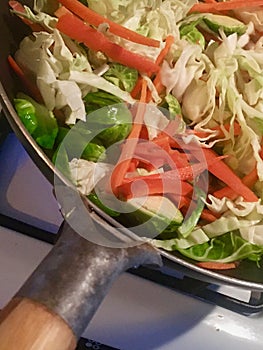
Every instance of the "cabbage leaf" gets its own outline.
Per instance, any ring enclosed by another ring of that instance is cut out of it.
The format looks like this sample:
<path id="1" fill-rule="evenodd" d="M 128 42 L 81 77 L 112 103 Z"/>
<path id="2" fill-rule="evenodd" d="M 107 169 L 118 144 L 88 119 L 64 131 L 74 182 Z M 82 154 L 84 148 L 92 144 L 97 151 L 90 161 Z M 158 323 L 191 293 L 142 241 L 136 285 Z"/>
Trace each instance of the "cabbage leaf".
<path id="1" fill-rule="evenodd" d="M 249 259 L 257 262 L 261 259 L 263 252 L 263 247 L 258 245 L 252 244 L 242 238 L 237 232 L 233 231 L 225 234 L 219 237 L 213 238 L 209 241 L 201 244 L 195 245 L 187 249 L 183 249 L 177 248 L 178 251 L 183 255 L 189 258 L 193 259 L 197 261 L 211 261 L 223 263 L 235 262 L 244 259 Z"/>

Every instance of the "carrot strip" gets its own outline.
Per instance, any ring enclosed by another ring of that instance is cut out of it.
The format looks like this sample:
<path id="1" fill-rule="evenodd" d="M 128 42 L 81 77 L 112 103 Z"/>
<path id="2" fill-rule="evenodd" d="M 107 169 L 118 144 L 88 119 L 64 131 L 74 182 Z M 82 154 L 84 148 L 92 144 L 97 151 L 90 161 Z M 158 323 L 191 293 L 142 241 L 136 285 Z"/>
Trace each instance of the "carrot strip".
<path id="1" fill-rule="evenodd" d="M 81 3 L 80 1 L 76 0 L 58 0 L 63 5 L 82 19 L 90 24 L 95 26 L 99 26 L 100 24 L 105 23 L 109 24 L 109 31 L 112 33 L 130 41 L 149 46 L 158 47 L 160 46 L 160 42 L 154 39 L 146 37 L 133 31 L 114 22 L 102 16 Z"/>
<path id="2" fill-rule="evenodd" d="M 192 185 L 185 181 L 192 180 L 202 172 L 207 169 L 207 163 L 197 163 L 184 167 L 178 168 L 175 170 L 170 170 L 163 173 L 152 174 L 147 176 L 139 176 L 128 178 L 124 178 L 126 172 L 124 173 L 123 178 L 123 182 L 119 184 L 118 191 L 122 197 L 127 198 L 149 195 L 158 194 L 175 194 L 178 196 L 185 196 L 192 192 Z M 222 161 L 220 157 L 216 158 L 210 159 L 211 162 L 217 162 Z"/>
<path id="3" fill-rule="evenodd" d="M 221 189 L 214 192 L 213 195 L 218 198 L 221 199 L 225 197 L 231 199 L 231 200 L 235 200 L 238 196 L 238 195 L 232 188 L 228 187 L 225 187 Z M 256 182 L 258 178 L 257 170 L 255 167 L 251 172 L 243 177 L 242 180 L 243 183 L 251 189 Z"/>
<path id="4" fill-rule="evenodd" d="M 43 103 L 43 99 L 41 94 L 38 88 L 26 75 L 21 68 L 10 54 L 7 59 L 10 66 L 15 73 L 19 78 L 24 86 L 28 91 L 29 93 L 37 102 L 42 103 Z"/>
<path id="5" fill-rule="evenodd" d="M 218 219 L 219 217 L 212 212 L 208 209 L 203 209 L 203 210 L 201 214 L 201 218 L 206 221 L 208 222 L 212 222 Z"/>
<path id="6" fill-rule="evenodd" d="M 141 55 L 131 52 L 115 43 L 112 42 L 105 36 L 100 32 L 90 26 L 86 24 L 79 18 L 69 11 L 61 16 L 58 20 L 56 28 L 73 39 L 83 43 L 92 50 L 104 52 L 110 58 L 117 62 L 125 65 L 129 67 L 134 68 L 141 72 L 147 73 L 151 73 L 159 71 L 159 66 L 149 59 Z"/>
<path id="7" fill-rule="evenodd" d="M 238 195 L 233 189 L 228 186 L 226 186 L 221 189 L 216 191 L 213 193 L 212 193 L 214 197 L 221 199 L 225 197 L 231 200 L 235 200 L 238 196 Z"/>
<path id="8" fill-rule="evenodd" d="M 181 149 L 181 147 L 177 141 L 171 136 L 172 134 L 169 129 L 168 132 L 162 131 L 160 132 L 156 138 L 152 140 L 155 143 L 159 145 L 163 142 L 165 143 L 167 142 L 170 146 L 170 147 L 174 148 Z M 171 121 L 168 126 L 171 124 L 172 124 L 173 121 Z"/>
<path id="9" fill-rule="evenodd" d="M 156 64 L 160 66 L 165 58 L 171 47 L 174 42 L 174 38 L 172 35 L 168 35 L 165 41 L 165 45 L 164 47 L 160 52 L 156 60 L 155 61 Z M 153 83 L 155 87 L 158 94 L 159 94 L 163 91 L 164 87 L 162 83 L 161 82 L 160 70 L 159 70 L 153 81 Z M 142 77 L 139 77 L 135 86 L 131 94 L 132 97 L 135 98 L 137 97 L 141 88 L 141 85 Z M 150 90 L 148 90 L 146 100 L 146 102 L 150 102 L 152 99 L 152 94 Z M 148 76 L 150 76 L 149 73 Z"/>
<path id="10" fill-rule="evenodd" d="M 137 113 L 136 113 L 133 124 L 131 132 L 127 138 L 121 153 L 119 160 L 112 173 L 111 178 L 111 184 L 112 192 L 116 195 L 118 195 L 118 187 L 121 185 L 129 167 L 134 154 L 135 149 L 139 138 L 143 123 L 144 114 L 145 108 L 144 103 L 146 99 L 147 89 L 147 82 L 143 79 L 142 86 L 142 91 L 140 100 L 141 104 L 138 105 Z"/>
<path id="11" fill-rule="evenodd" d="M 219 156 L 212 150 L 207 148 L 203 148 L 203 152 L 208 164 L 208 170 L 215 176 L 226 184 L 231 188 L 238 194 L 243 197 L 246 201 L 250 202 L 254 202 L 258 201 L 258 197 L 254 194 L 252 190 L 249 189 L 233 171 L 232 169 L 228 167 L 226 163 L 222 160 L 215 162 L 211 160 Z"/>
<path id="12" fill-rule="evenodd" d="M 176 205 L 178 209 L 180 209 L 187 206 L 188 208 L 191 202 L 191 199 L 189 197 L 181 195 L 182 196 L 173 193 L 169 193 L 168 195 L 167 193 L 167 197 Z"/>
<path id="13" fill-rule="evenodd" d="M 165 45 L 164 47 L 159 54 L 155 62 L 156 64 L 160 66 L 164 60 L 166 56 L 171 48 L 171 47 L 174 42 L 174 38 L 172 35 L 168 35 L 165 41 Z M 153 83 L 158 94 L 160 94 L 163 92 L 164 88 L 164 86 L 161 81 L 161 76 L 160 69 L 153 81 Z M 151 93 L 152 92 L 148 91 L 147 100 L 147 102 L 150 102 L 152 98 Z"/>
<path id="14" fill-rule="evenodd" d="M 214 270 L 222 270 L 233 269 L 237 267 L 238 265 L 238 263 L 236 262 L 229 263 L 211 262 L 197 262 L 196 265 L 202 268 Z"/>
<path id="15" fill-rule="evenodd" d="M 261 0 L 253 0 L 249 1 L 241 0 L 233 1 L 229 0 L 231 1 L 218 2 L 202 3 L 198 3 L 194 4 L 188 13 L 199 12 L 205 13 L 218 11 L 222 11 L 231 10 L 244 7 L 244 8 L 248 8 L 253 6 L 263 6 L 263 1 Z"/>
<path id="16" fill-rule="evenodd" d="M 143 78 L 140 76 L 139 76 L 135 85 L 132 91 L 131 90 L 131 95 L 133 98 L 137 98 L 139 94 L 140 93 L 142 88 L 142 84 Z"/>
<path id="17" fill-rule="evenodd" d="M 144 125 L 142 125 L 142 126 L 139 138 L 140 139 L 148 140 L 149 138 L 148 130 L 146 126 Z"/>
<path id="18" fill-rule="evenodd" d="M 157 92 L 159 95 L 163 92 L 164 88 L 164 86 L 161 81 L 161 77 L 160 70 L 159 71 L 155 77 L 153 81 L 153 83 Z M 152 100 L 152 96 L 151 91 L 148 91 L 147 98 L 147 102 L 150 102 Z"/>
<path id="19" fill-rule="evenodd" d="M 161 65 L 163 61 L 168 53 L 171 47 L 174 42 L 174 37 L 172 35 L 168 35 L 165 41 L 165 45 L 164 47 L 159 54 L 156 60 L 156 64 Z"/>
<path id="20" fill-rule="evenodd" d="M 189 207 L 191 203 L 191 199 L 187 196 L 182 196 L 181 195 L 180 200 L 178 203 L 178 209 L 180 209 L 184 207 Z"/>
<path id="21" fill-rule="evenodd" d="M 157 94 L 161 94 L 163 91 L 165 87 L 164 86 L 162 83 L 161 79 L 161 75 L 160 71 L 159 71 L 156 76 L 153 82 L 157 92 L 159 93 Z"/>
<path id="22" fill-rule="evenodd" d="M 211 165 L 211 166 L 216 162 L 221 162 L 222 158 L 218 156 L 217 158 L 210 159 L 208 164 L 205 162 L 201 163 L 201 162 L 185 166 L 186 167 L 179 167 L 173 170 L 169 170 L 162 173 L 151 174 L 146 176 L 137 176 L 130 178 L 125 179 L 125 183 L 138 181 L 142 180 L 147 183 L 151 181 L 156 181 L 176 183 L 176 181 L 192 181 L 195 177 L 199 175 L 204 171 Z"/>
<path id="23" fill-rule="evenodd" d="M 179 196 L 186 196 L 191 194 L 193 190 L 192 185 L 187 182 L 183 181 L 164 181 L 159 178 L 152 179 L 148 179 L 148 176 L 144 176 L 137 180 L 133 181 L 128 181 L 123 183 L 117 188 L 119 196 L 125 199 L 129 199 L 133 197 L 139 197 L 153 195 L 173 194 Z"/>
<path id="24" fill-rule="evenodd" d="M 66 14 L 68 14 L 72 13 L 72 12 L 68 10 L 65 6 L 60 6 L 54 13 L 55 16 L 59 18 Z"/>
<path id="25" fill-rule="evenodd" d="M 182 153 L 177 150 L 172 149 L 169 144 L 169 138 L 165 138 L 166 142 L 155 143 L 151 142 L 141 142 L 137 144 L 135 151 L 135 155 L 141 157 L 146 160 L 147 160 L 159 168 L 168 164 L 171 169 L 175 169 L 189 166 L 189 160 L 186 154 Z M 148 132 L 145 126 L 143 124 L 142 131 L 144 131 L 140 133 L 140 139 L 144 138 L 146 141 L 148 136 Z M 145 129 L 145 135 L 143 134 Z M 158 167 L 157 165 L 158 162 Z"/>

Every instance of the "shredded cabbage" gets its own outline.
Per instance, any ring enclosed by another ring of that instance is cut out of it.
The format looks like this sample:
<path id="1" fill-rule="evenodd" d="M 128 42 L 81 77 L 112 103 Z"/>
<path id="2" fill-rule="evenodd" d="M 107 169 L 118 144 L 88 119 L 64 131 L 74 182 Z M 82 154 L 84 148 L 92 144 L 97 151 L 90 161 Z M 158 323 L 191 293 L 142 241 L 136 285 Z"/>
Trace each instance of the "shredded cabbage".
<path id="1" fill-rule="evenodd" d="M 69 163 L 70 172 L 73 181 L 76 185 L 77 189 L 84 195 L 89 195 L 99 181 L 102 179 L 112 171 L 112 165 L 105 163 L 100 162 L 96 163 L 91 161 L 88 161 L 83 159 L 79 159 L 73 158 Z"/>
<path id="2" fill-rule="evenodd" d="M 179 38 L 179 30 L 177 24 L 180 20 L 184 18 L 189 10 L 196 1 L 192 0 L 181 1 L 179 0 L 120 0 L 111 0 L 104 2 L 97 0 L 88 0 L 87 2 L 90 8 L 106 17 L 131 29 L 150 37 L 162 40 L 169 34 L 173 35 L 177 38 Z"/>
<path id="3" fill-rule="evenodd" d="M 39 89 L 46 105 L 49 110 L 60 109 L 64 109 L 67 124 L 75 124 L 76 120 L 86 120 L 86 116 L 85 107 L 82 98 L 94 88 L 110 92 L 121 98 L 124 101 L 131 103 L 135 102 L 128 92 L 122 90 L 118 87 L 105 79 L 92 72 L 91 67 L 86 55 L 80 49 L 73 54 L 69 49 L 59 31 L 55 30 L 51 33 L 44 32 L 34 33 L 34 38 L 27 37 L 21 42 L 19 50 L 16 53 L 16 59 L 19 64 L 32 74 L 34 75 Z"/>

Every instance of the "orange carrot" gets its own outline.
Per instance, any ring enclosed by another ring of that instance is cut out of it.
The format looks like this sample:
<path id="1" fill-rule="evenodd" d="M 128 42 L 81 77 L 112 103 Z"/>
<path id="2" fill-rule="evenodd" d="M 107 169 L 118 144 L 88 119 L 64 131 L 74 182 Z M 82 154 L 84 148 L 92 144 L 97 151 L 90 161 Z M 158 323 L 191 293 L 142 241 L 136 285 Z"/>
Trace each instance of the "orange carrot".
<path id="1" fill-rule="evenodd" d="M 100 51 L 106 54 L 110 58 L 114 61 L 135 69 L 139 71 L 147 74 L 159 71 L 159 66 L 154 62 L 146 57 L 128 50 L 121 46 L 109 40 L 109 38 L 102 33 L 95 29 L 91 26 L 85 23 L 78 17 L 71 12 L 67 11 L 60 16 L 56 25 L 57 29 L 71 38 L 81 43 L 83 43 L 92 50 L 96 51 Z"/>
<path id="2" fill-rule="evenodd" d="M 170 193 L 166 195 L 176 206 L 177 204 L 177 208 L 180 209 L 184 207 L 189 207 L 191 202 L 191 199 L 188 197 L 183 195 L 179 196 L 178 194 Z"/>
<path id="3" fill-rule="evenodd" d="M 174 42 L 174 38 L 172 35 L 168 35 L 165 41 L 165 45 L 164 47 L 159 54 L 155 62 L 157 65 L 161 65 L 165 58 L 171 48 L 171 47 Z M 153 83 L 155 87 L 158 94 L 161 94 L 164 89 L 164 87 L 161 81 L 161 76 L 160 69 L 153 81 Z M 151 99 L 151 93 L 149 90 L 147 97 L 147 101 L 148 103 Z"/>
<path id="4" fill-rule="evenodd" d="M 174 37 L 172 35 L 168 35 L 165 41 L 165 45 L 164 47 L 159 54 L 156 60 L 156 64 L 161 65 L 163 61 L 168 53 L 171 47 L 174 42 Z"/>
<path id="5" fill-rule="evenodd" d="M 142 88 L 142 84 L 143 78 L 140 76 L 139 76 L 135 85 L 132 91 L 131 90 L 131 95 L 133 98 L 137 98 L 139 94 L 140 93 Z"/>
<path id="6" fill-rule="evenodd" d="M 235 200 L 238 196 L 238 195 L 233 189 L 228 186 L 226 186 L 220 189 L 221 190 L 216 190 L 216 191 L 212 193 L 214 197 L 221 199 L 225 197 L 231 200 Z"/>
<path id="7" fill-rule="evenodd" d="M 238 263 L 236 262 L 227 263 L 213 262 L 197 262 L 196 265 L 202 268 L 214 270 L 222 270 L 233 269 L 237 267 L 238 265 Z"/>
<path id="8" fill-rule="evenodd" d="M 216 197 L 221 199 L 225 197 L 231 199 L 231 200 L 235 200 L 238 196 L 238 194 L 231 188 L 228 186 L 214 192 L 213 195 Z M 255 167 L 251 172 L 243 177 L 242 180 L 243 183 L 250 188 L 252 188 L 256 182 L 258 178 L 257 170 Z"/>
<path id="9" fill-rule="evenodd" d="M 124 198 L 130 198 L 133 196 L 143 196 L 157 194 L 174 194 L 178 196 L 185 196 L 192 192 L 193 187 L 186 181 L 191 181 L 197 176 L 203 172 L 207 167 L 206 162 L 201 163 L 189 164 L 185 167 L 181 167 L 166 171 L 162 173 L 151 174 L 146 176 L 137 176 L 126 178 L 124 179 L 122 184 L 119 185 L 118 189 Z M 220 157 L 209 160 L 215 162 L 219 162 L 221 159 Z"/>
<path id="10" fill-rule="evenodd" d="M 154 181 L 158 182 L 158 181 L 167 183 L 169 182 L 174 183 L 182 181 L 192 181 L 195 177 L 199 175 L 203 172 L 211 165 L 211 166 L 216 162 L 220 162 L 222 158 L 218 156 L 217 158 L 212 158 L 208 161 L 209 163 L 204 162 L 200 162 L 192 164 L 187 163 L 187 166 L 175 167 L 173 169 L 169 170 L 159 173 L 150 174 L 146 176 L 142 176 L 140 175 L 126 179 L 126 182 L 130 182 L 137 181 L 142 179 L 146 182 L 150 181 Z"/>
<path id="11" fill-rule="evenodd" d="M 61 17 L 66 14 L 68 14 L 72 12 L 70 11 L 64 6 L 60 6 L 54 13 L 56 17 L 60 18 Z"/>
<path id="12" fill-rule="evenodd" d="M 169 179 L 164 181 L 162 178 L 149 178 L 149 176 L 142 176 L 141 179 L 131 180 L 128 178 L 121 184 L 117 188 L 119 196 L 126 199 L 129 199 L 133 197 L 139 197 L 153 195 L 160 195 L 169 194 L 167 195 L 173 194 L 179 197 L 186 196 L 192 194 L 193 188 L 191 184 L 185 181 L 174 181 L 174 179 Z"/>
<path id="13" fill-rule="evenodd" d="M 141 139 L 148 140 L 149 138 L 148 130 L 146 126 L 144 125 L 142 125 L 142 126 L 139 138 Z"/>
<path id="14" fill-rule="evenodd" d="M 165 41 L 165 45 L 163 49 L 160 52 L 156 60 L 155 61 L 156 64 L 160 66 L 165 58 L 171 47 L 174 42 L 174 38 L 172 35 L 168 35 Z M 159 95 L 161 93 L 164 88 L 163 84 L 161 82 L 160 69 L 153 81 L 153 83 Z M 139 77 L 135 86 L 131 93 L 131 97 L 135 98 L 137 97 L 141 89 L 142 77 Z M 147 94 L 146 101 L 146 102 L 150 102 L 152 98 L 151 90 L 150 92 L 149 89 Z M 148 76 L 150 76 L 149 73 Z"/>
<path id="15" fill-rule="evenodd" d="M 201 218 L 204 220 L 208 222 L 212 222 L 218 219 L 219 217 L 219 216 L 215 214 L 208 209 L 204 208 L 201 214 Z"/>
<path id="16" fill-rule="evenodd" d="M 161 81 L 161 78 L 160 69 L 157 74 L 156 75 L 156 76 L 153 81 L 153 83 L 158 94 L 161 94 L 163 92 L 164 88 L 164 86 Z M 150 102 L 152 100 L 152 96 L 151 91 L 148 91 L 147 98 L 146 97 L 146 102 Z"/>
<path id="17" fill-rule="evenodd" d="M 24 86 L 28 91 L 29 93 L 37 102 L 42 103 L 43 103 L 43 99 L 41 94 L 38 88 L 27 76 L 23 71 L 21 68 L 13 58 L 10 54 L 8 57 L 8 61 L 10 66 L 15 73 L 19 78 Z"/>
<path id="18" fill-rule="evenodd" d="M 160 47 L 160 42 L 157 40 L 143 36 L 106 18 L 97 13 L 81 3 L 80 1 L 76 0 L 59 0 L 59 2 L 86 22 L 87 22 L 91 25 L 98 26 L 103 23 L 107 23 L 109 26 L 109 31 L 114 34 L 128 40 L 141 44 L 156 47 Z"/>
<path id="19" fill-rule="evenodd" d="M 122 150 L 119 160 L 112 173 L 111 178 L 111 185 L 112 191 L 116 196 L 118 193 L 118 187 L 121 185 L 129 167 L 134 154 L 135 149 L 140 135 L 143 123 L 144 114 L 145 108 L 144 104 L 146 100 L 147 90 L 147 83 L 144 79 L 142 82 L 142 89 L 140 101 L 142 103 L 138 105 L 137 112 L 135 116 L 131 132 L 127 138 Z"/>
<path id="20" fill-rule="evenodd" d="M 246 201 L 250 202 L 254 202 L 258 201 L 258 197 L 254 193 L 253 191 L 249 189 L 233 171 L 223 160 L 215 161 L 217 162 L 212 162 L 212 159 L 219 156 L 212 150 L 207 148 L 203 148 L 203 153 L 206 158 L 208 166 L 208 170 L 217 178 L 222 181 L 235 191 L 238 195 L 242 196 Z"/>
<path id="21" fill-rule="evenodd" d="M 198 12 L 206 13 L 211 12 L 223 11 L 236 9 L 241 8 L 246 8 L 258 6 L 263 6 L 263 0 L 249 0 L 251 1 L 239 0 L 234 1 L 228 0 L 230 1 L 215 2 L 197 3 L 193 5 L 189 12 L 189 13 Z"/>

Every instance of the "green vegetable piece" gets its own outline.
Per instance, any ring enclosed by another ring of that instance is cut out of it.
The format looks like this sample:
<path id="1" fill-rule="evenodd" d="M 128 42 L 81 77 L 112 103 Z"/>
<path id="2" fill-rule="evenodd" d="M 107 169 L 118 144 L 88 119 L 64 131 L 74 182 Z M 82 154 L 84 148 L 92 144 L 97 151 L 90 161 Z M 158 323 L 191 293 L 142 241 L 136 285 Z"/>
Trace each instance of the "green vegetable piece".
<path id="1" fill-rule="evenodd" d="M 205 14 L 203 21 L 207 26 L 209 29 L 216 33 L 219 33 L 219 29 L 221 28 L 227 36 L 236 33 L 239 35 L 245 34 L 247 27 L 245 24 L 238 20 L 234 18 L 228 16 L 212 14 Z"/>
<path id="2" fill-rule="evenodd" d="M 117 63 L 113 63 L 110 67 L 108 71 L 103 75 L 104 78 L 120 88 L 126 91 L 131 92 L 134 87 L 136 83 L 138 78 L 138 74 L 137 70 L 133 69 Z"/>
<path id="3" fill-rule="evenodd" d="M 103 144 L 106 148 L 107 148 L 116 143 L 120 141 L 125 139 L 129 134 L 131 130 L 131 124 L 123 124 L 119 125 L 116 125 L 106 129 L 100 133 L 97 137 Z"/>
<path id="4" fill-rule="evenodd" d="M 180 34 L 181 38 L 183 38 L 192 43 L 200 45 L 203 49 L 205 46 L 205 39 L 201 32 L 195 27 L 200 23 L 202 18 L 200 17 L 199 19 L 188 24 L 182 24 L 179 30 L 180 30 Z"/>
<path id="5" fill-rule="evenodd" d="M 82 158 L 89 161 L 97 162 L 98 160 L 102 161 L 105 160 L 106 157 L 105 152 L 105 147 L 101 145 L 99 145 L 95 143 L 89 142 L 85 148 L 81 156 L 81 158 Z"/>
<path id="6" fill-rule="evenodd" d="M 95 193 L 91 193 L 86 197 L 92 202 L 99 208 L 104 212 L 112 217 L 117 217 L 121 214 L 120 213 L 116 211 L 109 208 L 103 204 Z"/>
<path id="7" fill-rule="evenodd" d="M 263 135 L 263 120 L 257 117 L 254 117 L 250 122 L 255 131 L 261 135 Z"/>
<path id="8" fill-rule="evenodd" d="M 181 107 L 179 101 L 173 95 L 169 94 L 165 96 L 165 100 L 168 106 L 168 109 L 170 113 L 170 119 L 175 119 L 176 116 L 181 116 L 182 114 Z"/>
<path id="9" fill-rule="evenodd" d="M 119 98 L 109 93 L 102 91 L 97 91 L 95 92 L 91 92 L 87 94 L 84 98 L 85 107 L 87 114 L 88 114 L 100 108 L 101 108 L 114 104 L 122 103 L 123 101 Z"/>
<path id="10" fill-rule="evenodd" d="M 30 97 L 20 92 L 14 102 L 15 107 L 18 114 L 21 120 L 25 122 L 25 127 L 29 127 L 30 132 L 32 136 L 40 146 L 46 149 L 51 149 L 53 148 L 58 131 L 58 127 L 57 122 L 52 112 L 48 110 L 45 106 L 40 104 L 35 101 Z M 30 118 L 25 118 L 25 112 L 24 108 L 25 104 L 31 105 L 31 111 Z M 35 123 L 37 124 L 35 128 L 31 125 Z M 30 122 L 26 122 L 26 121 L 30 120 Z"/>
<path id="11" fill-rule="evenodd" d="M 263 247 L 256 245 L 250 243 L 239 236 L 238 231 L 229 232 L 221 236 L 212 239 L 208 242 L 198 245 L 192 247 L 187 249 L 177 249 L 180 253 L 189 258 L 199 261 L 212 261 L 224 263 L 232 262 L 244 259 L 249 259 L 253 261 L 258 261 L 261 259 L 263 252 Z"/>
<path id="12" fill-rule="evenodd" d="M 126 138 L 130 132 L 132 125 L 132 117 L 130 112 L 127 106 L 123 103 L 110 103 L 117 99 L 116 98 L 112 99 L 112 95 L 105 93 L 101 94 L 101 93 L 93 95 L 93 93 L 87 95 L 85 99 L 87 101 L 92 101 L 92 98 L 94 98 L 92 108 L 99 107 L 97 106 L 104 107 L 95 110 L 87 116 L 87 122 L 83 125 L 83 129 L 91 131 L 94 135 L 94 142 L 101 144 L 106 148 L 112 145 L 117 142 L 122 140 Z M 106 100 L 108 104 L 104 106 L 102 105 L 106 103 Z M 105 95 L 106 99 L 103 99 Z"/>
<path id="13" fill-rule="evenodd" d="M 209 241 L 209 238 L 200 227 L 190 233 L 187 238 L 184 238 L 179 235 L 175 238 L 175 234 L 171 235 L 171 238 L 165 239 L 158 239 L 161 237 L 156 237 L 158 238 L 153 241 L 154 246 L 161 248 L 168 251 L 175 251 L 179 248 L 182 249 L 186 249 L 195 245 L 201 244 Z"/>
<path id="14" fill-rule="evenodd" d="M 59 127 L 56 139 L 56 144 L 58 145 L 62 142 L 64 138 L 70 130 L 70 128 L 64 127 Z"/>
<path id="15" fill-rule="evenodd" d="M 124 124 L 132 122 L 132 117 L 130 111 L 124 103 L 109 103 L 111 102 L 106 100 L 102 102 L 100 97 L 99 101 L 94 100 L 94 104 L 96 102 L 96 107 L 92 113 L 88 114 L 87 119 L 87 123 L 88 129 L 94 128 L 98 129 L 102 126 L 109 126 L 117 124 Z M 85 101 L 87 101 L 87 97 L 92 98 L 92 96 L 85 96 Z M 105 105 L 102 104 L 105 103 Z"/>
<path id="16" fill-rule="evenodd" d="M 22 99 L 14 99 L 14 105 L 17 112 L 22 122 L 28 131 L 31 135 L 33 134 L 37 127 L 37 119 L 35 113 L 35 109 L 33 105 L 29 101 Z"/>
<path id="17" fill-rule="evenodd" d="M 200 189 L 196 187 L 195 187 L 194 191 L 197 198 L 197 201 L 194 209 L 189 217 L 182 224 L 178 229 L 178 232 L 185 238 L 190 234 L 197 224 L 200 218 L 202 211 L 204 207 L 204 201 L 206 197 L 205 193 Z"/>
<path id="18" fill-rule="evenodd" d="M 100 159 L 101 161 L 105 160 L 106 156 L 105 151 L 105 147 L 101 144 L 99 140 L 91 140 L 91 133 L 89 130 L 85 130 L 85 128 L 81 128 L 81 122 L 79 122 L 80 127 L 78 128 L 71 129 L 63 127 L 60 127 L 56 140 L 56 144 L 58 149 L 64 140 L 63 145 L 68 155 L 69 159 L 72 159 L 74 157 L 79 157 L 86 160 L 96 162 Z M 69 131 L 71 134 L 70 140 L 65 139 L 68 133 Z"/>
<path id="19" fill-rule="evenodd" d="M 241 35 L 245 33 L 248 27 L 242 22 L 236 19 L 229 16 L 223 15 L 219 15 L 207 13 L 199 13 L 201 14 L 196 13 L 188 16 L 180 23 L 180 33 L 181 37 L 185 37 L 193 42 L 191 36 L 195 41 L 195 29 L 201 28 L 203 30 L 207 32 L 212 33 L 218 34 L 221 28 L 227 36 L 236 33 L 239 35 Z"/>
<path id="20" fill-rule="evenodd" d="M 149 232 L 160 236 L 160 234 L 164 235 L 172 232 L 174 233 L 183 220 L 183 216 L 179 209 L 167 198 L 162 196 L 150 196 L 148 197 L 142 197 L 129 199 L 126 203 L 131 210 L 129 213 L 125 214 L 125 219 L 128 224 L 136 225 L 145 224 L 145 230 L 143 231 L 145 235 Z"/>

